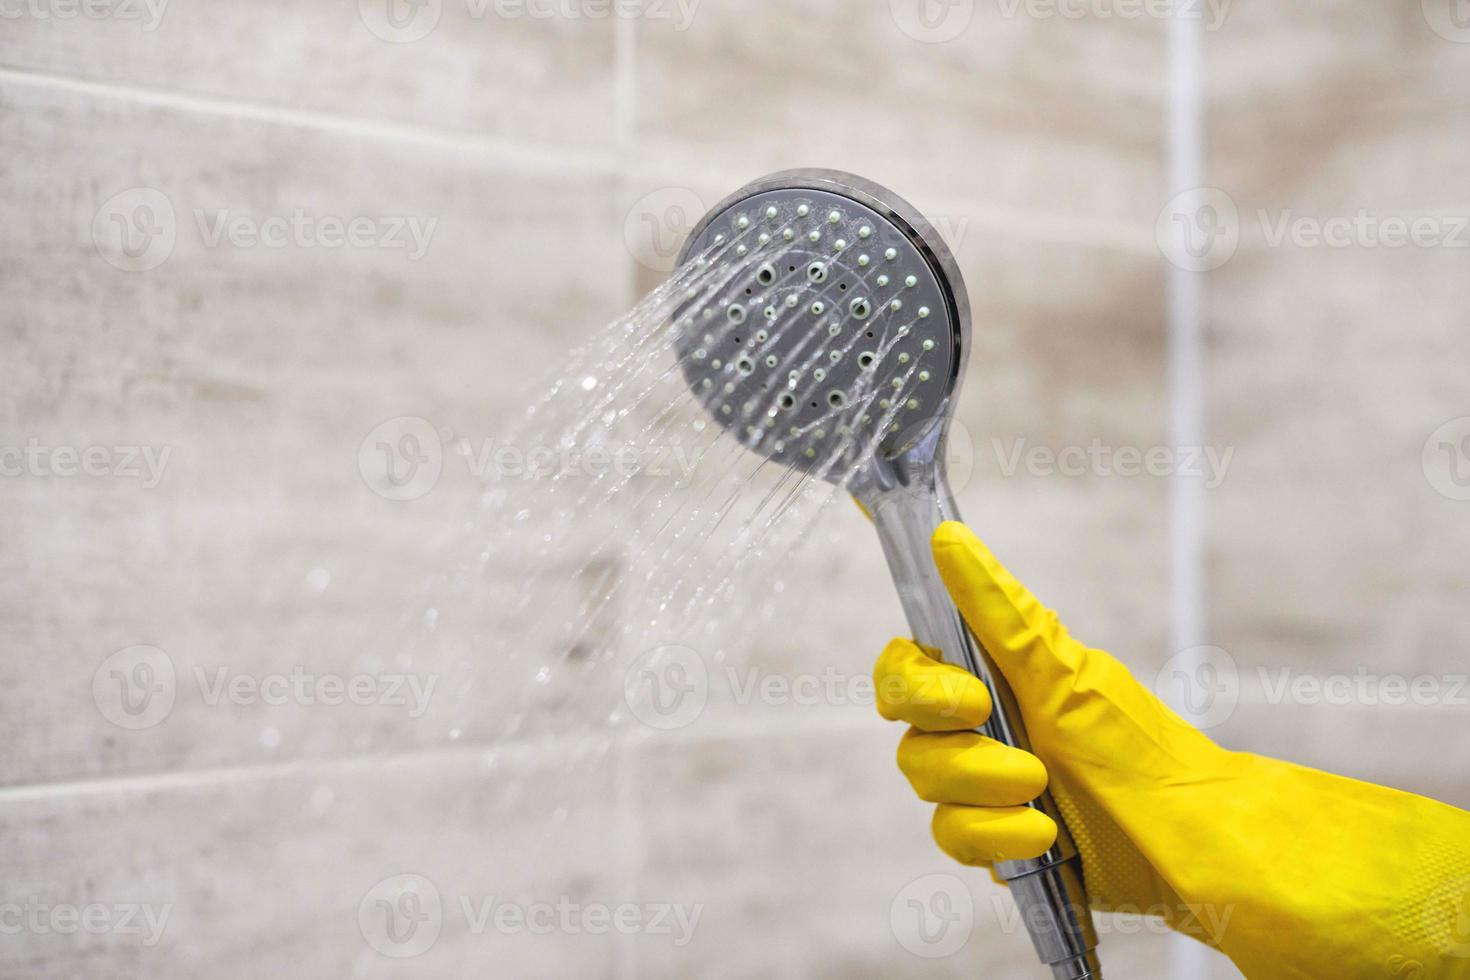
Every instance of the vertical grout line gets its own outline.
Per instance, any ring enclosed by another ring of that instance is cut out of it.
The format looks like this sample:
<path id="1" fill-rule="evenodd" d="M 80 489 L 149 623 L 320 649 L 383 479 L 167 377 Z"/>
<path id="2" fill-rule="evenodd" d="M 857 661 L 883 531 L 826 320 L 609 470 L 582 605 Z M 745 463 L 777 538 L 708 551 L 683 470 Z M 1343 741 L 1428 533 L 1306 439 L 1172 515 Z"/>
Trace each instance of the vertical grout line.
<path id="1" fill-rule="evenodd" d="M 614 101 L 613 156 L 616 161 L 614 184 L 618 200 L 622 200 L 632 183 L 630 179 L 637 136 L 637 53 L 640 18 L 616 17 L 615 21 L 613 75 Z M 624 305 L 630 307 L 639 299 L 638 265 L 631 255 L 625 265 Z"/>
<path id="2" fill-rule="evenodd" d="M 617 164 L 614 182 L 619 201 L 628 185 L 628 174 L 636 130 L 636 54 L 638 22 L 636 18 L 616 17 L 615 21 L 613 74 L 614 104 L 613 148 Z M 636 748 L 631 739 L 623 739 L 617 747 L 616 810 L 618 817 L 617 837 L 620 841 L 621 864 L 619 874 L 626 902 L 639 903 L 642 859 L 640 811 L 636 789 Z M 639 949 L 636 935 L 624 935 L 618 945 L 614 975 L 620 980 L 635 980 L 639 975 Z M 625 304 L 631 307 L 636 300 L 637 263 L 630 255 L 624 264 Z"/>
<path id="3" fill-rule="evenodd" d="M 638 18 L 616 17 L 614 60 L 615 112 L 614 136 L 616 147 L 623 154 L 630 155 L 636 138 L 637 116 L 637 45 L 639 25 Z"/>
<path id="4" fill-rule="evenodd" d="M 1168 197 L 1202 185 L 1205 177 L 1204 105 L 1202 83 L 1202 20 L 1177 1 L 1167 27 L 1167 160 Z M 1168 334 L 1167 374 L 1170 440 L 1175 447 L 1204 445 L 1204 358 L 1202 341 L 1204 289 L 1203 275 L 1168 263 L 1166 282 Z M 1169 484 L 1169 619 L 1170 655 L 1203 643 L 1206 637 L 1204 490 L 1201 479 L 1174 473 Z M 1177 980 L 1209 980 L 1212 955 L 1208 948 L 1185 936 L 1170 937 L 1169 975 Z M 1192 674 L 1199 665 L 1182 663 L 1181 667 Z"/>
<path id="5" fill-rule="evenodd" d="M 641 817 L 637 792 L 637 740 L 623 738 L 617 748 L 617 773 L 616 782 L 618 818 L 623 857 L 620 875 L 625 893 L 621 899 L 626 902 L 641 904 L 640 883 L 643 855 Z M 635 980 L 640 975 L 638 934 L 632 933 L 623 936 L 618 946 L 618 961 L 614 972 L 618 980 Z"/>

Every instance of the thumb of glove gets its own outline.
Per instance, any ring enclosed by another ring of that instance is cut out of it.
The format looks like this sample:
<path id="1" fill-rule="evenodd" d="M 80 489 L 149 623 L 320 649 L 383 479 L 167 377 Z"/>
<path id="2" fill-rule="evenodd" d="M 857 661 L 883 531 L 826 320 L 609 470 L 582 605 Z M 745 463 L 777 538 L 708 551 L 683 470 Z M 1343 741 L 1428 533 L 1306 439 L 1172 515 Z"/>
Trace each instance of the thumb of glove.
<path id="1" fill-rule="evenodd" d="M 1187 760 L 1192 765 L 1220 750 L 1205 736 L 1174 713 L 1132 676 L 1125 666 L 1104 651 L 1092 649 L 1074 640 L 1052 611 L 1037 600 L 964 524 L 947 521 L 933 533 L 932 547 L 939 572 L 969 628 L 1002 673 L 1014 692 L 1035 751 L 1050 765 L 1060 762 L 1073 771 L 1106 770 L 1108 779 L 1118 779 L 1121 762 L 1156 782 L 1161 774 Z"/>

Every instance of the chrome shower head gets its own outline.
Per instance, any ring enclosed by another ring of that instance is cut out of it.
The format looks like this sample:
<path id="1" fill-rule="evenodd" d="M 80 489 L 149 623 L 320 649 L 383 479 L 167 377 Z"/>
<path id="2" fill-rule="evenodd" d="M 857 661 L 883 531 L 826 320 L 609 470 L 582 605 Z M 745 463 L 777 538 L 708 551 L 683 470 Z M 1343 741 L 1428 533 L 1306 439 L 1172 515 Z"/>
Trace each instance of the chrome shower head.
<path id="1" fill-rule="evenodd" d="M 749 447 L 787 465 L 844 483 L 868 454 L 890 459 L 942 433 L 966 363 L 970 313 L 962 279 L 948 247 L 915 208 L 882 187 L 850 174 L 810 169 L 779 172 L 751 183 L 720 202 L 699 222 L 685 245 L 680 260 L 725 266 L 715 285 L 690 298 L 676 313 L 678 354 L 689 384 L 713 417 Z"/>
<path id="2" fill-rule="evenodd" d="M 721 202 L 699 222 L 681 254 L 681 266 L 698 265 L 692 288 L 675 312 L 675 344 L 686 379 L 709 414 L 747 447 L 792 468 L 845 486 L 871 515 L 915 639 L 950 663 L 970 670 L 990 687 L 994 708 L 981 732 L 1008 745 L 1029 748 L 1022 716 L 1003 676 L 968 631 L 938 575 L 930 550 L 930 536 L 942 521 L 959 519 L 945 476 L 942 450 L 968 351 L 971 312 L 955 259 L 929 223 L 910 205 L 882 187 L 849 174 L 823 170 L 792 170 L 757 179 Z M 1080 860 L 1054 799 L 1047 793 L 1031 804 L 1047 813 L 1059 828 L 1057 843 L 1039 859 L 999 862 L 995 871 L 1008 881 L 1040 957 L 1056 980 L 1097 980 L 1101 977 Z"/>

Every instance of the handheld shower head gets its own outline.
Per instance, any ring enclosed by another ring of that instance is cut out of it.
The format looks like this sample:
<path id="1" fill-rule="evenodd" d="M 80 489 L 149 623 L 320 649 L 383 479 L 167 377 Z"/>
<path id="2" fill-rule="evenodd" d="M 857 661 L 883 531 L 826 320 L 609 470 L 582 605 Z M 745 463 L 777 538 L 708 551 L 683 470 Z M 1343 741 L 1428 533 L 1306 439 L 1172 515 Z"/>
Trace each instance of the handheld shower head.
<path id="1" fill-rule="evenodd" d="M 781 172 L 753 181 L 719 203 L 696 225 L 679 260 L 702 265 L 705 274 L 675 312 L 676 348 L 686 379 L 709 414 L 750 449 L 770 459 L 846 487 L 871 515 L 916 641 L 981 678 L 991 688 L 994 711 L 982 732 L 1013 747 L 1029 748 L 1020 710 L 1002 675 L 966 629 L 934 566 L 928 539 L 942 521 L 959 519 L 944 473 L 944 443 L 969 349 L 970 311 L 958 265 L 932 226 L 907 201 L 862 178 L 836 171 L 807 169 Z M 1008 881 L 1039 954 L 1057 980 L 1096 980 L 1101 976 L 1079 857 L 1050 793 L 1033 802 L 1059 825 L 1058 842 L 1041 858 L 998 863 L 997 873 Z"/>
<path id="2" fill-rule="evenodd" d="M 681 259 L 726 264 L 731 274 L 719 279 L 719 287 L 685 305 L 677 346 L 686 377 L 709 412 L 747 446 L 785 464 L 845 483 L 851 465 L 869 454 L 891 459 L 945 424 L 967 359 L 969 309 L 962 279 L 949 250 L 917 210 L 884 189 L 854 176 L 829 171 L 803 170 L 774 174 L 746 186 L 710 211 L 691 234 Z"/>

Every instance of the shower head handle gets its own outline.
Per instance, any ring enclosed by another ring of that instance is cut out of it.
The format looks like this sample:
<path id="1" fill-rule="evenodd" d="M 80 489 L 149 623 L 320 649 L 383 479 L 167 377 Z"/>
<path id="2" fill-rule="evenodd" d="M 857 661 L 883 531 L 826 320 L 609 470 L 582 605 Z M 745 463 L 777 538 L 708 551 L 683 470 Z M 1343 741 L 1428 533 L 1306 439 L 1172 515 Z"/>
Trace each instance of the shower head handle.
<path id="1" fill-rule="evenodd" d="M 893 581 L 916 641 L 948 663 L 958 666 L 980 678 L 992 692 L 993 711 L 979 733 L 1029 752 L 1030 742 L 1014 695 L 1000 670 L 969 630 L 950 597 L 931 556 L 930 537 L 941 522 L 960 519 L 942 472 L 942 436 L 938 427 L 897 459 L 872 458 L 860 471 L 849 488 L 873 519 Z M 1056 802 L 1049 791 L 1028 805 L 1047 814 L 1059 828 L 1053 847 L 1038 858 L 996 863 L 996 874 L 1008 883 L 1041 960 L 1051 968 L 1054 980 L 1101 980 L 1101 970 L 1095 951 L 1097 942 L 1078 853 Z"/>
<path id="2" fill-rule="evenodd" d="M 959 265 L 934 227 L 913 206 L 880 185 L 838 170 L 802 169 L 771 174 L 746 185 L 710 209 L 692 233 L 680 259 L 710 273 L 709 286 L 692 291 L 677 314 L 679 361 L 691 388 L 714 420 L 751 450 L 787 467 L 844 486 L 871 514 L 914 638 L 937 655 L 979 677 L 991 690 L 993 710 L 983 734 L 1024 750 L 1030 748 L 1019 707 L 1001 672 L 971 635 L 935 568 L 929 538 L 943 521 L 959 519 L 944 473 L 944 449 L 970 346 L 970 307 Z M 1096 943 L 1077 852 L 1050 792 L 1031 804 L 1052 817 L 1060 830 L 1056 844 L 1038 859 L 997 863 L 996 872 L 1009 882 L 1037 950 L 1056 980 L 1097 980 Z"/>

